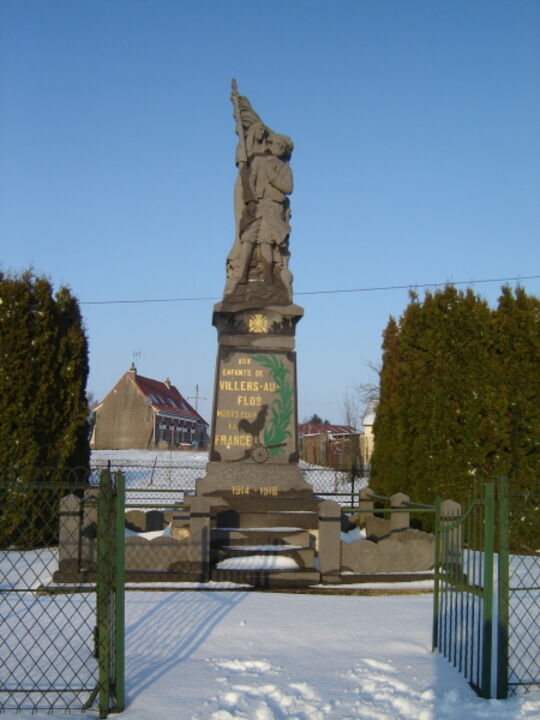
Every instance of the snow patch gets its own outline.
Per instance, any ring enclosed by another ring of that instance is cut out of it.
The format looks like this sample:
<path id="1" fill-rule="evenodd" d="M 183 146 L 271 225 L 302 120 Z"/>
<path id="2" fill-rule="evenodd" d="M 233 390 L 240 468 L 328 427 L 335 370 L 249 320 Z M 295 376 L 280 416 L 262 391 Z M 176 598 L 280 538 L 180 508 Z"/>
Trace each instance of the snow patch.
<path id="1" fill-rule="evenodd" d="M 252 555 L 250 556 L 244 556 L 228 558 L 218 563 L 215 567 L 219 570 L 294 570 L 299 568 L 298 564 L 292 558 L 275 555 Z"/>

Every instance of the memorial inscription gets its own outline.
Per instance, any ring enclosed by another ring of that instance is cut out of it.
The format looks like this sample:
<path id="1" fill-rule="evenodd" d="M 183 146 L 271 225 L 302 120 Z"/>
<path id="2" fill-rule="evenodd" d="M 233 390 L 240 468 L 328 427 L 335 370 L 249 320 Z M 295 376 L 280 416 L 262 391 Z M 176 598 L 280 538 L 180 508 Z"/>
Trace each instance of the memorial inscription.
<path id="1" fill-rule="evenodd" d="M 295 448 L 294 377 L 294 354 L 289 353 L 246 351 L 231 352 L 223 351 L 219 355 L 215 394 L 215 412 L 213 438 L 213 450 L 219 454 L 220 461 L 237 462 L 249 459 L 260 464 L 267 462 L 288 462 Z"/>

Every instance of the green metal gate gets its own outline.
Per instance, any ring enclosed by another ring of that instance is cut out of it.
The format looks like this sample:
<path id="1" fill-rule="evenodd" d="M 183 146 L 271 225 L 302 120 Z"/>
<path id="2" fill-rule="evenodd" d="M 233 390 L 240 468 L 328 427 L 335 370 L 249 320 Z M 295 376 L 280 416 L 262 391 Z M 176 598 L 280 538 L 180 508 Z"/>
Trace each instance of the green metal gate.
<path id="1" fill-rule="evenodd" d="M 102 471 L 98 486 L 92 485 L 92 476 L 56 471 L 38 471 L 29 479 L 22 479 L 16 470 L 3 472 L 0 481 L 0 711 L 83 711 L 97 705 L 100 717 L 106 717 L 109 711 L 122 709 L 124 702 L 124 621 L 123 542 L 124 538 L 123 477 Z M 60 570 L 61 564 L 69 568 L 77 579 L 66 582 Z M 93 549 L 92 561 L 81 551 L 84 547 Z M 84 526 L 83 517 L 97 520 Z"/>
<path id="2" fill-rule="evenodd" d="M 474 497 L 464 513 L 456 502 L 437 503 L 433 637 L 433 648 L 439 650 L 467 678 L 474 689 L 483 697 L 491 697 L 493 597 L 493 555 L 494 489 L 492 484 L 486 484 L 480 497 Z"/>
<path id="3" fill-rule="evenodd" d="M 518 482 L 500 478 L 478 486 L 467 509 L 463 511 L 457 503 L 437 503 L 433 637 L 433 649 L 439 650 L 468 680 L 481 697 L 505 698 L 509 695 L 540 687 L 540 493 L 523 490 Z M 537 483 L 525 483 L 530 487 L 537 487 Z"/>

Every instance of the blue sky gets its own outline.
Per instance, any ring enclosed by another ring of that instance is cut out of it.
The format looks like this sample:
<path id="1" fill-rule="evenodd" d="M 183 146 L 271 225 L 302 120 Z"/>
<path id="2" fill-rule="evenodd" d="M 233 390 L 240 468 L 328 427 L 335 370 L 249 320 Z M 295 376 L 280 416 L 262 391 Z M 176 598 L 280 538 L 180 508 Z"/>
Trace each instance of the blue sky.
<path id="1" fill-rule="evenodd" d="M 128 368 L 136 350 L 139 373 L 159 380 L 169 376 L 187 397 L 199 386 L 201 411 L 209 420 L 217 342 L 211 319 L 213 300 L 95 305 L 91 301 L 221 297 L 224 281 L 224 263 L 234 235 L 233 204 L 235 134 L 229 93 L 232 76 L 267 125 L 294 138 L 291 257 L 296 302 L 306 309 L 297 330 L 299 418 L 316 412 L 338 423 L 344 391 L 375 377 L 367 365 L 379 361 L 381 336 L 390 314 L 400 316 L 408 301 L 407 289 L 311 295 L 302 292 L 396 286 L 540 275 L 540 3 L 535 0 L 269 0 L 265 2 L 238 0 L 3 0 L 0 6 L 0 236 L 2 269 L 17 272 L 31 265 L 58 285 L 68 284 L 81 302 L 90 343 L 90 390 L 101 399 Z M 481 283 L 472 287 L 494 304 L 501 283 Z M 530 292 L 540 296 L 540 278 L 520 282 Z"/>

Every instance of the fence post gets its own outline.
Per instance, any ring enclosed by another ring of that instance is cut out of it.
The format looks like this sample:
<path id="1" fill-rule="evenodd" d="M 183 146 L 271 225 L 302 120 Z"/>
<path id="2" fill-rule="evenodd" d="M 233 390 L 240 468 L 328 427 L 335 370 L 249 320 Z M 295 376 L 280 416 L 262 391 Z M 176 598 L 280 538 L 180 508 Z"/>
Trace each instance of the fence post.
<path id="1" fill-rule="evenodd" d="M 191 538 L 189 548 L 190 571 L 198 574 L 200 582 L 207 582 L 209 576 L 210 558 L 210 523 L 211 519 L 210 504 L 209 500 L 203 497 L 194 497 L 191 502 L 190 509 L 190 526 Z"/>
<path id="2" fill-rule="evenodd" d="M 60 499 L 59 508 L 59 539 L 58 543 L 59 551 L 59 568 L 60 572 L 79 572 L 80 539 L 79 538 L 81 522 L 81 500 L 71 493 Z"/>
<path id="3" fill-rule="evenodd" d="M 115 523 L 116 527 L 115 558 L 115 604 L 114 608 L 115 656 L 115 666 L 114 670 L 115 684 L 115 696 L 116 702 L 115 711 L 120 712 L 124 709 L 125 699 L 125 479 L 122 472 L 117 472 L 115 476 L 116 484 L 116 512 Z"/>
<path id="4" fill-rule="evenodd" d="M 409 528 L 410 520 L 410 513 L 406 512 L 392 512 L 390 516 L 390 532 L 402 530 Z M 406 507 L 406 503 L 410 502 L 410 497 L 402 493 L 396 493 L 390 497 L 390 502 L 391 508 L 401 508 Z"/>
<path id="5" fill-rule="evenodd" d="M 374 503 L 372 497 L 372 489 L 368 486 L 361 489 L 358 494 L 359 512 L 360 521 L 361 520 L 365 522 L 368 518 L 373 517 Z"/>
<path id="6" fill-rule="evenodd" d="M 493 617 L 493 572 L 494 538 L 494 508 L 495 502 L 494 485 L 491 481 L 485 484 L 484 495 L 485 507 L 484 528 L 484 564 L 483 601 L 484 605 L 482 635 L 482 658 L 481 691 L 482 697 L 491 698 L 492 643 Z"/>
<path id="7" fill-rule="evenodd" d="M 323 502 L 319 506 L 319 567 L 322 582 L 331 582 L 334 578 L 338 578 L 340 574 L 341 560 L 341 506 L 337 503 L 328 500 Z"/>
<path id="8" fill-rule="evenodd" d="M 433 615 L 432 642 L 432 651 L 435 651 L 439 646 L 439 603 L 440 581 L 440 573 L 439 569 L 440 559 L 440 544 L 441 540 L 440 521 L 440 512 L 441 504 L 440 497 L 437 496 L 435 502 L 435 536 L 434 559 L 434 592 Z"/>
<path id="9" fill-rule="evenodd" d="M 498 502 L 499 506 L 498 523 L 498 582 L 497 586 L 498 600 L 497 639 L 497 699 L 506 699 L 508 695 L 508 645 L 509 623 L 509 529 L 508 525 L 509 517 L 509 492 L 508 481 L 507 477 L 500 477 L 498 485 Z"/>
<path id="10" fill-rule="evenodd" d="M 97 521 L 97 558 L 96 581 L 96 647 L 99 667 L 98 674 L 98 696 L 99 718 L 107 718 L 109 703 L 110 647 L 109 622 L 109 599 L 111 576 L 110 568 L 111 550 L 115 553 L 111 545 L 111 515 L 110 511 L 111 499 L 111 479 L 109 469 L 101 472 L 98 496 Z"/>

